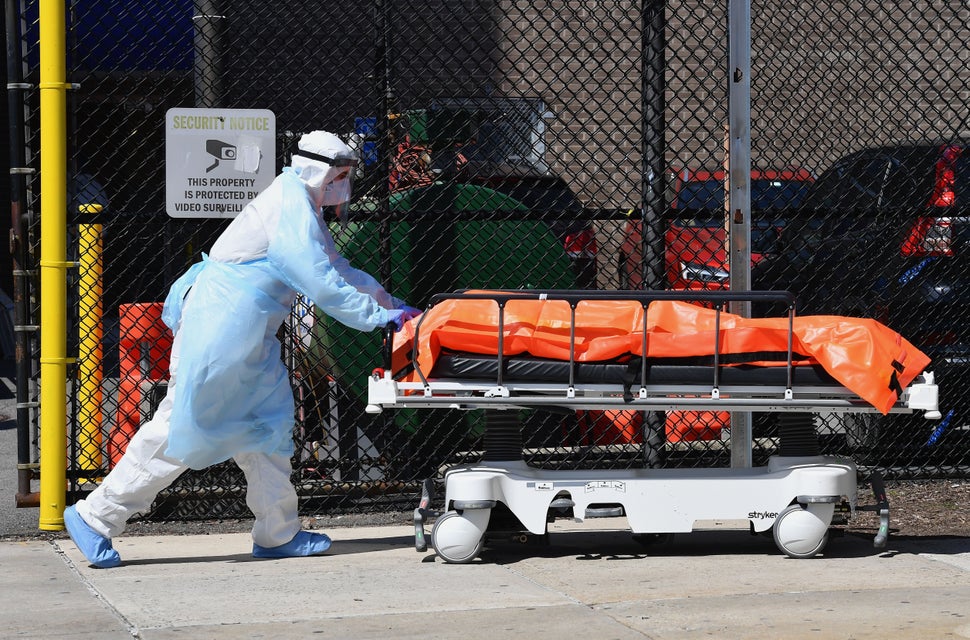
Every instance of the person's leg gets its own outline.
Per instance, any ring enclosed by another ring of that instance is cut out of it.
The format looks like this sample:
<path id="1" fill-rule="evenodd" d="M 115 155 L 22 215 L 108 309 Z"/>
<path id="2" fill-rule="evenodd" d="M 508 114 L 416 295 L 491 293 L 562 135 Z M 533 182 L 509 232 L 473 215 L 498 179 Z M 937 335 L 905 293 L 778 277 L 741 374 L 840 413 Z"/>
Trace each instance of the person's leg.
<path id="1" fill-rule="evenodd" d="M 115 566 L 120 562 L 120 556 L 112 549 L 111 538 L 122 533 L 129 518 L 136 513 L 146 511 L 160 491 L 172 483 L 186 468 L 180 461 L 165 456 L 168 440 L 170 418 L 173 405 L 180 336 L 175 336 L 170 361 L 170 378 L 166 395 L 160 403 L 151 420 L 140 427 L 126 448 L 124 455 L 96 489 L 86 498 L 67 508 L 64 513 L 65 525 L 74 542 L 91 563 L 101 567 Z"/>
<path id="2" fill-rule="evenodd" d="M 98 487 L 85 499 L 76 503 L 77 511 L 88 525 L 100 534 L 109 538 L 122 534 L 128 520 L 136 513 L 146 511 L 160 491 L 170 485 L 187 468 L 177 460 L 166 456 L 171 408 L 171 391 L 161 403 L 152 420 L 141 426 L 128 445 L 123 456 Z"/>
<path id="3" fill-rule="evenodd" d="M 291 467 L 289 458 L 283 456 L 258 453 L 243 453 L 233 459 L 245 474 L 247 485 L 246 503 L 256 518 L 251 535 L 255 543 L 265 547 L 273 547 L 289 542 L 301 528 L 298 512 L 297 496 L 290 479 Z"/>
<path id="4" fill-rule="evenodd" d="M 252 534 L 253 540 L 253 556 L 263 558 L 274 558 L 312 555 L 326 551 L 330 545 L 330 539 L 326 535 L 301 530 L 301 524 L 298 514 L 298 498 L 290 480 L 291 470 L 290 457 L 281 455 L 270 455 L 259 453 L 244 453 L 233 458 L 247 478 L 247 504 L 255 518 Z"/>
<path id="5" fill-rule="evenodd" d="M 122 533 L 128 520 L 136 513 L 146 511 L 160 491 L 171 484 L 186 468 L 178 461 L 165 456 L 174 385 L 172 385 L 152 419 L 140 427 L 128 445 L 124 455 L 96 489 L 86 498 L 65 510 L 65 525 L 74 542 L 91 563 L 102 567 L 116 566 L 121 559 L 112 548 L 110 539 Z"/>

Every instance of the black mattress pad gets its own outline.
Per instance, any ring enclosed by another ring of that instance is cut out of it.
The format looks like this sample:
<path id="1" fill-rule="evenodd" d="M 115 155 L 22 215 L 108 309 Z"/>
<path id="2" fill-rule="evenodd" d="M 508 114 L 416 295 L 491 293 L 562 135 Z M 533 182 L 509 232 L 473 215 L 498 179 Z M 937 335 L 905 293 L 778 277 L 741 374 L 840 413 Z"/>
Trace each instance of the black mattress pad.
<path id="1" fill-rule="evenodd" d="M 614 384 L 626 387 L 640 383 L 642 375 L 642 358 L 634 355 L 606 362 L 571 362 L 518 355 L 504 357 L 502 382 L 568 383 L 571 367 L 575 384 Z M 788 380 L 787 354 L 761 353 L 757 354 L 732 354 L 720 357 L 718 365 L 718 383 L 722 386 L 742 386 L 746 385 L 785 386 Z M 715 379 L 715 365 L 712 357 L 693 357 L 689 358 L 657 358 L 647 360 L 646 384 L 681 385 L 712 384 Z M 498 356 L 443 350 L 439 355 L 428 378 L 440 379 L 497 380 L 499 361 Z M 819 365 L 800 365 L 792 368 L 792 384 L 811 386 L 842 386 Z M 777 366 L 754 365 L 749 362 L 777 362 Z M 795 354 L 794 360 L 805 358 Z"/>

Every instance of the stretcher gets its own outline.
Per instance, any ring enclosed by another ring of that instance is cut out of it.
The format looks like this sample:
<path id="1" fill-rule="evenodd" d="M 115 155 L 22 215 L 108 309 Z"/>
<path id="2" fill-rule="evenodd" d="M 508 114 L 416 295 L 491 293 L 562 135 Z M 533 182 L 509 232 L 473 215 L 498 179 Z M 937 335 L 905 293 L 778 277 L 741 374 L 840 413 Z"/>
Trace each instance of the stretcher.
<path id="1" fill-rule="evenodd" d="M 430 509 L 432 483 L 427 480 L 415 518 L 416 549 L 426 551 L 425 524 L 432 518 L 431 543 L 437 555 L 450 564 L 474 561 L 485 543 L 491 515 L 498 508 L 509 511 L 522 532 L 542 536 L 556 516 L 578 520 L 606 515 L 624 516 L 636 539 L 651 540 L 693 531 L 701 522 L 745 522 L 752 532 L 771 533 L 780 551 L 793 558 L 814 557 L 825 548 L 833 521 L 844 522 L 858 510 L 878 511 L 880 526 L 873 544 L 884 547 L 889 533 L 889 505 L 878 477 L 871 481 L 876 505 L 857 505 L 857 467 L 850 459 L 819 454 L 812 413 L 924 413 L 928 419 L 939 418 L 938 391 L 926 356 L 899 335 L 874 320 L 833 316 L 796 316 L 794 296 L 786 292 L 728 292 L 511 290 L 507 291 L 465 291 L 433 296 L 427 311 L 396 334 L 389 330 L 384 335 L 383 365 L 368 377 L 368 412 L 405 408 L 486 410 L 485 450 L 479 463 L 452 467 L 445 474 L 445 510 Z M 782 413 L 779 452 L 759 467 L 544 470 L 529 466 L 523 460 L 517 415 L 519 409 L 663 411 L 699 410 Z M 748 319 L 725 310 L 736 301 L 783 309 L 777 317 Z"/>

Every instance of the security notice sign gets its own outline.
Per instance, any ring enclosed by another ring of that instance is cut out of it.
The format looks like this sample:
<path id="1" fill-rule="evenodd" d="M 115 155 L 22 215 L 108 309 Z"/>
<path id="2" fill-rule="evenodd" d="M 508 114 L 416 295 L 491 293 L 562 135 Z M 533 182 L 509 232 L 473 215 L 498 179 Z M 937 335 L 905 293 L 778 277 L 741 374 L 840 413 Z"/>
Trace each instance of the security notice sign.
<path id="1" fill-rule="evenodd" d="M 234 218 L 250 200 L 271 183 L 275 176 L 275 158 L 276 130 L 275 115 L 270 110 L 173 108 L 166 112 L 166 211 L 173 218 Z"/>

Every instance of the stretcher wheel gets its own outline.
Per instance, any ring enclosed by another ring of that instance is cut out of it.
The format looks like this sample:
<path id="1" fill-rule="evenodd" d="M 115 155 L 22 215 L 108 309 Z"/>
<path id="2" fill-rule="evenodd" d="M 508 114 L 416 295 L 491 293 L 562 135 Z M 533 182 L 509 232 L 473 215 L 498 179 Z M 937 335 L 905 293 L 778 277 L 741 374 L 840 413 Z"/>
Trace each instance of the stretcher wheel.
<path id="1" fill-rule="evenodd" d="M 773 534 L 774 540 L 779 549 L 791 558 L 801 559 L 813 557 L 820 553 L 827 543 L 829 522 L 824 520 L 812 509 L 803 507 L 798 504 L 792 504 L 785 508 L 777 515 L 773 527 Z"/>
<path id="2" fill-rule="evenodd" d="M 441 516 L 436 520 L 431 533 L 431 541 L 437 555 L 442 558 L 445 562 L 461 564 L 473 561 L 481 551 L 484 539 L 483 530 L 476 521 L 478 518 L 469 518 L 455 511 L 450 511 Z M 469 510 L 464 513 L 473 514 L 477 511 L 489 511 L 487 510 Z M 487 522 L 488 513 L 485 517 Z"/>

